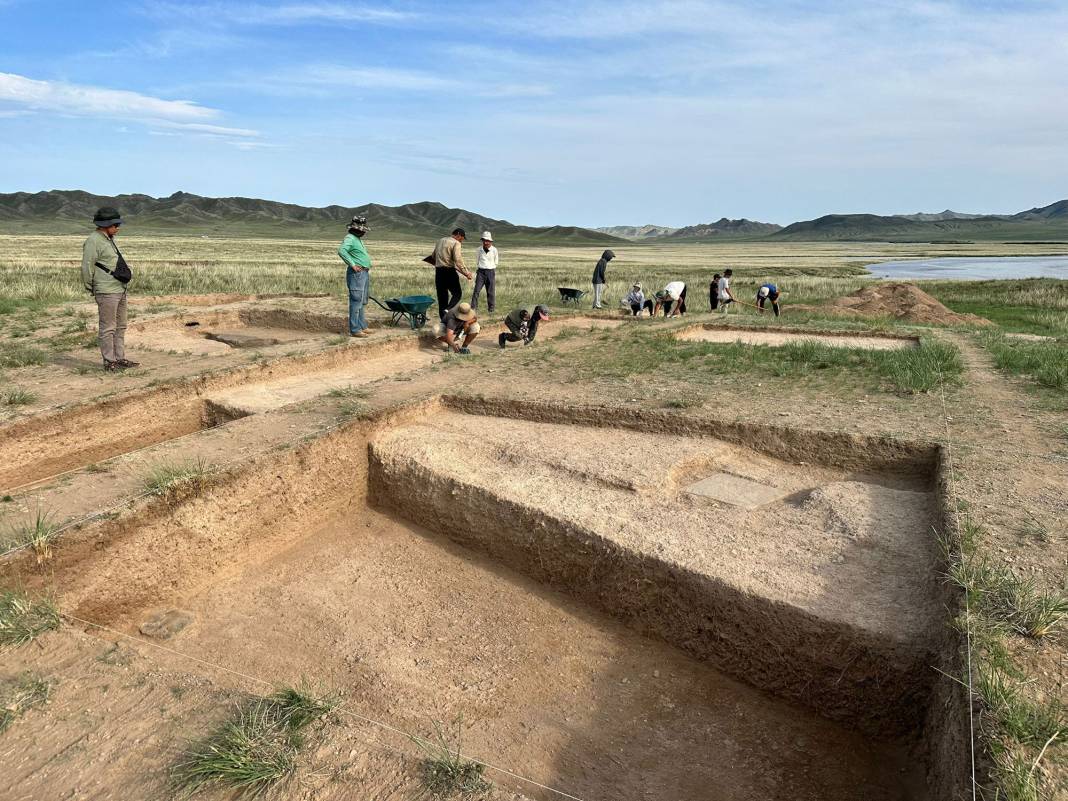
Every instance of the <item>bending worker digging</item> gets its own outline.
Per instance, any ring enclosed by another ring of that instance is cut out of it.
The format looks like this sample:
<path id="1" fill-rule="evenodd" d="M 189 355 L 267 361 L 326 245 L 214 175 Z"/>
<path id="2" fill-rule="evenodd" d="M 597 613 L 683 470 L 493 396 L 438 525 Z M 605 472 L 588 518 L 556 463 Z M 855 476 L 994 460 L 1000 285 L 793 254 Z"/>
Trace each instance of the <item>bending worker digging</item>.
<path id="1" fill-rule="evenodd" d="M 437 341 L 444 343 L 446 349 L 461 354 L 468 354 L 470 345 L 476 337 L 480 330 L 480 325 L 477 320 L 477 315 L 469 303 L 463 302 L 446 311 L 437 329 Z"/>
<path id="2" fill-rule="evenodd" d="M 501 350 L 506 349 L 506 343 L 522 341 L 525 346 L 532 343 L 536 336 L 539 323 L 549 321 L 549 312 L 547 307 L 539 304 L 534 308 L 533 313 L 524 308 L 516 309 L 509 313 L 504 322 L 509 331 L 500 333 L 498 340 L 498 344 Z"/>

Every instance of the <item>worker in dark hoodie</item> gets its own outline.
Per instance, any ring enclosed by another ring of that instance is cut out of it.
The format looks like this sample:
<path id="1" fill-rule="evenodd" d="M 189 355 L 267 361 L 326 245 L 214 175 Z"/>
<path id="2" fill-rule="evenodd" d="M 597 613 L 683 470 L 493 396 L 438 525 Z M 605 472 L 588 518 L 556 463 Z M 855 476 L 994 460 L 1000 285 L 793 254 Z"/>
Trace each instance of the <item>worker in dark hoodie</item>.
<path id="1" fill-rule="evenodd" d="M 594 297 L 593 302 L 593 308 L 598 309 L 602 308 L 602 297 L 606 280 L 605 276 L 608 263 L 616 256 L 612 250 L 605 250 L 596 265 L 593 274 L 592 280 Z"/>

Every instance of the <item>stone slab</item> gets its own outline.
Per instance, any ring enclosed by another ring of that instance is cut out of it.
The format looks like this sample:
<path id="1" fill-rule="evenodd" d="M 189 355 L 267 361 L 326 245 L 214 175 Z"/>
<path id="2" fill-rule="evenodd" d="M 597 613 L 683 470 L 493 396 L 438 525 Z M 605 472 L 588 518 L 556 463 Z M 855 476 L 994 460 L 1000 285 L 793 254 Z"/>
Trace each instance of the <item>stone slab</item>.
<path id="1" fill-rule="evenodd" d="M 171 609 L 153 615 L 140 626 L 140 633 L 146 636 L 164 640 L 169 639 L 177 634 L 193 621 L 194 617 L 191 613 L 175 609 Z"/>
<path id="2" fill-rule="evenodd" d="M 783 489 L 760 483 L 741 477 L 725 473 L 716 473 L 685 488 L 687 493 L 751 510 L 786 496 L 789 492 Z"/>
<path id="3" fill-rule="evenodd" d="M 206 334 L 206 338 L 220 342 L 235 348 L 254 348 L 265 347 L 280 344 L 281 340 L 276 338 L 233 332 L 213 332 Z"/>

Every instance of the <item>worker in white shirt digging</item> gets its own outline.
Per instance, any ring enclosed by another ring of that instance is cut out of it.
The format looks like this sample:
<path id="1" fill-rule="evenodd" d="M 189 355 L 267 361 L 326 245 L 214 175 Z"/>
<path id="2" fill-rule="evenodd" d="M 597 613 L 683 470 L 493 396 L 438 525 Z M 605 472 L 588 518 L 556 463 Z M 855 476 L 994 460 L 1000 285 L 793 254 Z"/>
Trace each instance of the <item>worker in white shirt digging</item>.
<path id="1" fill-rule="evenodd" d="M 481 246 L 477 252 L 477 265 L 475 281 L 471 303 L 471 307 L 477 311 L 479 297 L 484 286 L 485 287 L 489 314 L 495 312 L 495 282 L 496 272 L 499 262 L 499 254 L 493 243 L 492 234 L 488 231 L 483 231 L 481 237 Z"/>
<path id="2" fill-rule="evenodd" d="M 674 281 L 667 284 L 664 289 L 655 295 L 656 303 L 652 316 L 656 318 L 662 307 L 666 317 L 673 317 L 686 313 L 686 284 L 681 281 Z"/>

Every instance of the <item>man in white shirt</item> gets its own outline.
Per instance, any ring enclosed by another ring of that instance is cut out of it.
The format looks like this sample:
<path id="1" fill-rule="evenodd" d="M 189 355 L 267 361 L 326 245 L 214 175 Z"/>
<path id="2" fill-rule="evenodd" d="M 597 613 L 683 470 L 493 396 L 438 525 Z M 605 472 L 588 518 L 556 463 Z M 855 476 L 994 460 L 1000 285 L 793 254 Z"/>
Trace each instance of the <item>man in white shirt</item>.
<path id="1" fill-rule="evenodd" d="M 666 316 L 676 316 L 686 312 L 686 284 L 681 281 L 674 281 L 668 283 L 661 292 L 656 293 L 656 304 L 652 316 L 656 317 L 662 307 Z"/>
<path id="2" fill-rule="evenodd" d="M 477 253 L 477 269 L 471 304 L 472 308 L 477 310 L 479 296 L 483 287 L 485 287 L 489 313 L 493 313 L 495 309 L 495 282 L 496 270 L 499 260 L 498 252 L 493 243 L 491 232 L 485 230 L 481 236 L 481 246 Z"/>
<path id="3" fill-rule="evenodd" d="M 722 310 L 723 314 L 727 314 L 730 304 L 734 302 L 733 294 L 730 289 L 730 280 L 733 275 L 733 271 L 727 268 L 719 281 L 718 292 L 719 308 Z"/>

